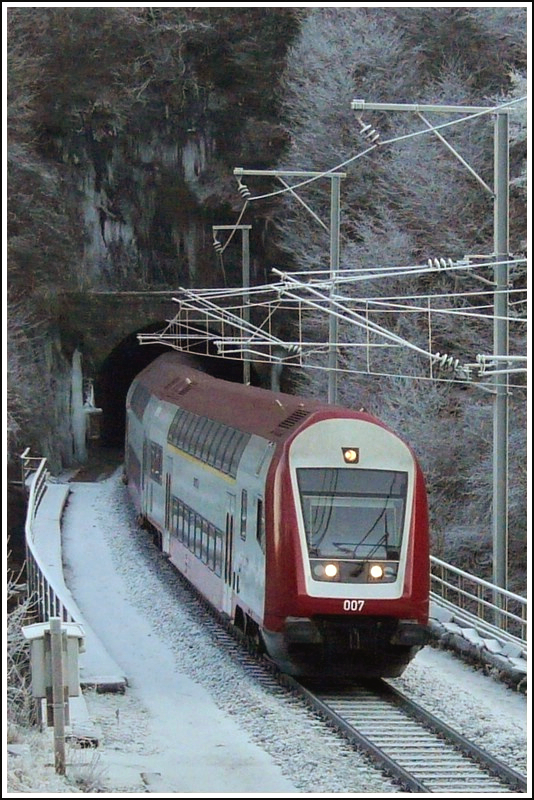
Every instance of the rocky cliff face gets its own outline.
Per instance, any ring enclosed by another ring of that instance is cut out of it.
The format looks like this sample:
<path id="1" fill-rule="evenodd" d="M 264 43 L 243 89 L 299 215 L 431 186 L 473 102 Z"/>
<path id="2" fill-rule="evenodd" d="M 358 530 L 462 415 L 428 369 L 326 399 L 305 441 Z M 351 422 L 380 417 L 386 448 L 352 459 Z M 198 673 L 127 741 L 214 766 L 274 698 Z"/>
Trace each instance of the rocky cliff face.
<path id="1" fill-rule="evenodd" d="M 235 223 L 243 204 L 232 171 L 235 166 L 274 166 L 286 142 L 277 118 L 277 78 L 282 70 L 285 53 L 299 25 L 294 10 L 234 9 L 43 9 L 37 8 L 10 9 L 10 295 L 22 312 L 38 318 L 42 327 L 37 340 L 22 319 L 23 337 L 12 338 L 12 354 L 36 389 L 30 390 L 23 410 L 14 409 L 14 425 L 57 463 L 67 465 L 81 456 L 68 427 L 64 423 L 73 355 L 84 343 L 75 320 L 69 320 L 65 292 L 96 289 L 123 290 L 158 289 L 238 284 L 241 275 L 240 248 L 228 249 L 224 270 L 215 255 L 211 225 Z M 264 243 L 269 208 L 249 212 L 248 223 L 255 223 L 253 250 L 259 262 L 272 257 Z M 31 407 L 41 393 L 36 386 L 62 383 L 42 425 L 33 426 Z M 33 367 L 38 351 L 38 381 Z M 50 364 L 49 349 L 54 349 L 54 364 Z"/>
<path id="2" fill-rule="evenodd" d="M 90 131 L 88 141 L 82 142 L 77 155 L 78 163 L 72 170 L 73 183 L 78 194 L 85 235 L 84 248 L 85 279 L 92 286 L 119 289 L 179 285 L 194 286 L 208 278 L 213 268 L 214 261 L 208 224 L 203 206 L 202 190 L 214 158 L 216 147 L 210 132 L 195 131 L 182 141 L 170 137 L 143 141 L 109 135 L 110 142 L 95 142 Z"/>

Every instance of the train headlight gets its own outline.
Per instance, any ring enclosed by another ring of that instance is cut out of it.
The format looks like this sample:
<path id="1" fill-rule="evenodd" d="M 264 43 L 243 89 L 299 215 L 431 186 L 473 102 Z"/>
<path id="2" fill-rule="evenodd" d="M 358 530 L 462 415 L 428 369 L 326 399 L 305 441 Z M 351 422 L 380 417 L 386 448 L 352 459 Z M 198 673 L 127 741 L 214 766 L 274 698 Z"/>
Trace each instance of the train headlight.
<path id="1" fill-rule="evenodd" d="M 369 573 L 372 578 L 376 580 L 377 580 L 383 577 L 384 571 L 381 565 L 377 564 L 374 564 L 370 566 Z"/>
<path id="2" fill-rule="evenodd" d="M 337 578 L 339 573 L 339 569 L 337 565 L 331 562 L 325 563 L 317 563 L 313 565 L 312 570 L 313 574 L 317 580 L 333 580 Z"/>
<path id="3" fill-rule="evenodd" d="M 359 448 L 342 448 L 343 456 L 345 462 L 347 463 L 354 464 L 359 462 Z"/>
<path id="4" fill-rule="evenodd" d="M 329 578 L 333 578 L 337 576 L 338 572 L 338 568 L 335 564 L 331 563 L 329 563 L 324 566 L 324 572 L 325 576 Z"/>

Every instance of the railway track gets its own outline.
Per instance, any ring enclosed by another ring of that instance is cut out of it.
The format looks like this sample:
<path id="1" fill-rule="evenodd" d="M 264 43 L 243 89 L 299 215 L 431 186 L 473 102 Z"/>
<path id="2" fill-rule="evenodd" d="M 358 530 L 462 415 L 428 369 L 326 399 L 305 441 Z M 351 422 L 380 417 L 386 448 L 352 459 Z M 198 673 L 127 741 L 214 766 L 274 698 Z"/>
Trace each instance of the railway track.
<path id="1" fill-rule="evenodd" d="M 526 778 L 473 743 L 383 680 L 347 686 L 324 687 L 318 683 L 300 682 L 280 672 L 270 660 L 254 649 L 243 634 L 213 609 L 190 583 L 178 573 L 182 585 L 188 590 L 183 601 L 202 616 L 202 621 L 216 642 L 232 655 L 255 680 L 270 691 L 278 694 L 289 692 L 305 701 L 308 706 L 360 750 L 368 754 L 375 763 L 399 783 L 404 790 L 417 793 L 472 793 L 499 794 L 528 792 Z"/>
<path id="2" fill-rule="evenodd" d="M 392 687 L 385 680 L 343 688 L 324 689 L 305 686 L 295 681 L 295 690 L 304 695 L 311 706 L 348 738 L 380 764 L 409 791 L 429 793 L 506 793 L 527 791 L 527 782 L 524 777 L 486 752 Z M 290 685 L 294 679 L 283 678 Z"/>

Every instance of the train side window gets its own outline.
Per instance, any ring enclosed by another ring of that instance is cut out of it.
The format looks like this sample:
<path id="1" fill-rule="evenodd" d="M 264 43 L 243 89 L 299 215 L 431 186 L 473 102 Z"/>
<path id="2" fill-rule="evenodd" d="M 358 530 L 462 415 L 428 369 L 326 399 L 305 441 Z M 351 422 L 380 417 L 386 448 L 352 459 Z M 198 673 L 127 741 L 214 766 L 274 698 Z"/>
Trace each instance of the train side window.
<path id="1" fill-rule="evenodd" d="M 200 423 L 196 425 L 194 437 L 191 444 L 191 454 L 196 457 L 201 458 L 203 443 L 206 437 L 206 433 L 210 424 L 210 420 L 201 418 Z"/>
<path id="2" fill-rule="evenodd" d="M 149 389 L 139 382 L 135 388 L 131 396 L 130 403 L 130 407 L 139 420 L 142 421 L 143 415 L 147 405 L 151 397 L 151 393 Z"/>
<path id="3" fill-rule="evenodd" d="M 204 560 L 203 557 L 203 550 L 204 528 L 204 522 L 203 518 L 198 515 L 196 517 L 196 532 L 195 549 L 195 553 L 200 560 Z"/>
<path id="4" fill-rule="evenodd" d="M 195 539 L 195 514 L 189 507 L 188 511 L 189 515 L 188 532 L 188 549 L 194 553 Z"/>
<path id="5" fill-rule="evenodd" d="M 221 470 L 228 474 L 230 474 L 231 457 L 234 450 L 240 434 L 237 430 L 230 428 L 230 435 L 224 442 L 224 450 L 221 454 Z"/>
<path id="6" fill-rule="evenodd" d="M 170 528 L 171 532 L 181 538 L 179 533 L 180 523 L 180 502 L 176 497 L 172 496 L 171 505 L 171 519 Z"/>
<path id="7" fill-rule="evenodd" d="M 195 415 L 191 415 L 191 418 L 186 435 L 183 448 L 186 452 L 194 455 L 196 444 L 198 434 L 204 422 L 204 419 Z"/>
<path id="8" fill-rule="evenodd" d="M 241 507 L 240 530 L 240 535 L 242 540 L 246 540 L 247 511 L 247 490 L 242 490 L 241 497 Z"/>
<path id="9" fill-rule="evenodd" d="M 224 440 L 228 430 L 226 426 L 218 422 L 214 424 L 211 440 L 206 443 L 206 460 L 209 464 L 219 470 L 221 466 L 221 460 L 219 455 L 221 442 Z"/>
<path id="10" fill-rule="evenodd" d="M 239 437 L 236 443 L 236 445 L 232 453 L 229 468 L 229 474 L 233 476 L 237 475 L 237 470 L 242 454 L 248 443 L 250 436 L 246 434 L 239 433 Z"/>
<path id="11" fill-rule="evenodd" d="M 196 535 L 196 516 L 195 512 L 191 509 L 189 509 L 189 548 L 192 553 L 196 552 L 195 551 Z"/>
<path id="12" fill-rule="evenodd" d="M 190 412 L 182 410 L 176 427 L 174 431 L 173 439 L 172 443 L 181 449 L 186 449 L 185 443 L 191 427 L 192 417 Z"/>
<path id="13" fill-rule="evenodd" d="M 187 412 L 182 409 L 184 408 L 179 408 L 175 415 L 170 427 L 167 437 L 167 441 L 179 448 L 182 435 L 182 431 L 185 427 L 186 423 L 186 416 Z"/>
<path id="14" fill-rule="evenodd" d="M 214 437 L 213 443 L 210 452 L 210 456 L 211 462 L 216 469 L 222 470 L 224 463 L 224 457 L 227 446 L 234 434 L 233 429 L 227 426 L 221 425 L 216 437 Z"/>
<path id="15" fill-rule="evenodd" d="M 256 475 L 259 475 L 264 465 L 268 455 L 271 453 L 274 445 L 274 443 L 269 440 L 266 444 L 265 448 L 259 459 L 255 472 Z"/>
<path id="16" fill-rule="evenodd" d="M 213 456 L 211 455 L 213 448 L 213 444 L 215 437 L 216 437 L 221 424 L 213 420 L 209 420 L 208 434 L 203 443 L 202 451 L 200 457 L 204 462 L 210 465 L 213 465 Z"/>
<path id="17" fill-rule="evenodd" d="M 256 517 L 256 537 L 261 549 L 264 554 L 265 552 L 265 523 L 264 516 L 263 499 L 259 497 L 257 498 L 256 509 L 257 514 Z"/>
<path id="18" fill-rule="evenodd" d="M 163 450 L 161 446 L 151 441 L 150 446 L 150 475 L 153 480 L 160 484 L 162 483 Z"/>
<path id="19" fill-rule="evenodd" d="M 203 535 L 202 556 L 202 560 L 209 568 L 210 546 L 210 524 L 207 520 L 203 520 Z"/>
<path id="20" fill-rule="evenodd" d="M 220 529 L 216 529 L 215 535 L 216 535 L 215 543 L 214 566 L 214 570 L 216 575 L 220 577 L 222 576 L 223 552 L 223 533 Z"/>
<path id="21" fill-rule="evenodd" d="M 207 461 L 206 455 L 209 445 L 214 433 L 214 428 L 216 425 L 213 420 L 207 419 L 199 434 L 198 439 L 197 448 L 195 455 L 200 459 L 205 462 Z"/>
<path id="22" fill-rule="evenodd" d="M 195 514 L 195 539 L 194 552 L 197 557 L 201 558 L 202 554 L 202 524 L 203 520 L 199 515 Z"/>
<path id="23" fill-rule="evenodd" d="M 205 564 L 209 564 L 209 523 L 204 518 L 202 521 L 202 538 L 201 555 L 201 559 Z"/>
<path id="24" fill-rule="evenodd" d="M 215 528 L 211 523 L 207 523 L 207 545 L 206 562 L 209 568 L 212 570 L 214 569 L 215 535 Z"/>
<path id="25" fill-rule="evenodd" d="M 192 550 L 194 545 L 194 526 L 193 513 L 188 507 L 184 507 L 184 536 L 183 540 L 188 549 Z"/>
<path id="26" fill-rule="evenodd" d="M 187 535 L 187 527 L 188 517 L 186 514 L 186 510 L 182 502 L 178 501 L 179 506 L 178 513 L 178 524 L 177 529 L 178 537 L 181 542 L 185 542 Z"/>

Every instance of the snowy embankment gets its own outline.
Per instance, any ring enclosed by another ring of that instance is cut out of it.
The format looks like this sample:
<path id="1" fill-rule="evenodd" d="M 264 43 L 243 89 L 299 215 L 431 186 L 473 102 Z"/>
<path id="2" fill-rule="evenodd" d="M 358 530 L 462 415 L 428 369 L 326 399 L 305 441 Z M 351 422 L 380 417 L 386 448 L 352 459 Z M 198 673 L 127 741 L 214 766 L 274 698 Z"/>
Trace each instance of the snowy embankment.
<path id="1" fill-rule="evenodd" d="M 257 684 L 227 652 L 222 652 L 202 624 L 192 605 L 183 601 L 185 591 L 173 568 L 153 545 L 150 537 L 136 526 L 134 513 L 118 472 L 101 483 L 72 484 L 73 491 L 63 521 L 65 578 L 86 618 L 129 679 L 126 695 L 85 693 L 91 717 L 102 733 L 92 771 L 102 792 L 123 793 L 156 792 L 262 795 L 266 793 L 391 794 L 400 789 L 321 723 L 300 702 Z M 430 710 L 518 770 L 525 772 L 527 699 L 456 660 L 451 654 L 425 647 L 401 677 L 393 682 Z M 31 786 L 32 791 L 48 791 L 43 787 Z"/>

